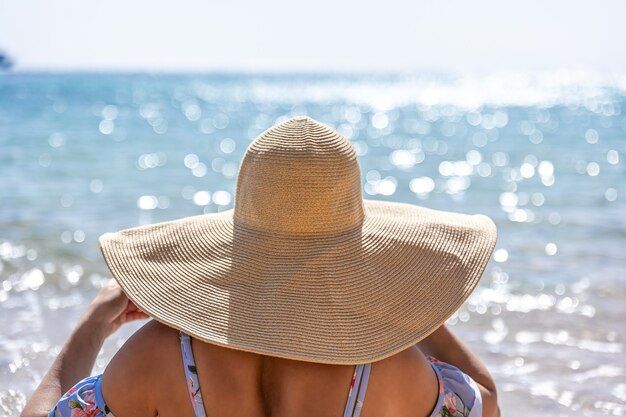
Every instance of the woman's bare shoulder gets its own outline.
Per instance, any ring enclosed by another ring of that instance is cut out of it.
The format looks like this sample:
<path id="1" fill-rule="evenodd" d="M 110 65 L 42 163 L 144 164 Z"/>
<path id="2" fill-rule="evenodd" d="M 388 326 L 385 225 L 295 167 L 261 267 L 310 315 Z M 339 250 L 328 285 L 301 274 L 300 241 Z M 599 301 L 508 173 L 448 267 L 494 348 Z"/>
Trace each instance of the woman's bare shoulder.
<path id="1" fill-rule="evenodd" d="M 174 358 L 180 358 L 178 338 L 178 331 L 153 320 L 151 320 L 129 338 L 108 364 L 103 375 L 102 385 L 103 395 L 109 408 L 116 417 L 132 416 L 155 416 L 157 411 L 155 407 L 161 395 L 162 381 L 176 381 L 181 378 L 180 385 L 185 388 L 184 377 L 181 372 L 180 361 L 176 362 Z"/>
<path id="2" fill-rule="evenodd" d="M 130 337 L 119 350 L 111 362 L 112 365 L 115 361 L 127 361 L 126 365 L 134 364 L 134 366 L 147 369 L 154 368 L 154 364 L 152 360 L 165 358 L 168 354 L 175 351 L 179 353 L 179 334 L 177 330 L 167 326 L 155 320 L 150 320 Z"/>

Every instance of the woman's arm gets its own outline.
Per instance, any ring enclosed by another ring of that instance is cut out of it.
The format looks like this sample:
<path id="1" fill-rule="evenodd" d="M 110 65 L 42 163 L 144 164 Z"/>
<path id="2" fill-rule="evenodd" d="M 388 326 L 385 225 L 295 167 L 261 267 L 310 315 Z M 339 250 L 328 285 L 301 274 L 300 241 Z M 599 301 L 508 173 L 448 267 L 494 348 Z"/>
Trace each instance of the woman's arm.
<path id="1" fill-rule="evenodd" d="M 46 416 L 66 391 L 80 380 L 90 375 L 97 355 L 100 350 L 105 339 L 119 328 L 122 324 L 135 320 L 148 318 L 146 314 L 140 311 L 128 299 L 114 280 L 110 280 L 98 294 L 89 306 L 63 347 L 60 353 L 46 374 L 21 413 L 21 417 L 37 417 Z"/>
<path id="2" fill-rule="evenodd" d="M 479 386 L 483 401 L 483 415 L 486 417 L 499 417 L 500 413 L 497 401 L 497 392 L 495 382 L 486 367 L 478 357 L 458 338 L 454 335 L 448 326 L 444 323 L 443 325 L 425 339 L 421 341 L 417 344 L 418 348 L 425 354 L 435 357 L 456 367 L 471 377 Z"/>

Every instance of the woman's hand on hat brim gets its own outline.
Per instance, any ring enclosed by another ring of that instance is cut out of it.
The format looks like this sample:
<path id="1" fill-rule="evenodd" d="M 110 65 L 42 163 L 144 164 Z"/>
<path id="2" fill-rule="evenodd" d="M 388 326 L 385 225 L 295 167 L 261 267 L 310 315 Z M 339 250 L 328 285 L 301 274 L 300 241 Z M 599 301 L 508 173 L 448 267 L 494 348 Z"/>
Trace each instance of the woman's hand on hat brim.
<path id="1" fill-rule="evenodd" d="M 110 279 L 99 292 L 90 304 L 82 319 L 84 321 L 88 321 L 99 327 L 102 332 L 102 336 L 105 338 L 111 335 L 123 325 L 129 322 L 149 318 L 149 316 L 138 308 L 132 301 L 130 301 L 115 279 Z"/>

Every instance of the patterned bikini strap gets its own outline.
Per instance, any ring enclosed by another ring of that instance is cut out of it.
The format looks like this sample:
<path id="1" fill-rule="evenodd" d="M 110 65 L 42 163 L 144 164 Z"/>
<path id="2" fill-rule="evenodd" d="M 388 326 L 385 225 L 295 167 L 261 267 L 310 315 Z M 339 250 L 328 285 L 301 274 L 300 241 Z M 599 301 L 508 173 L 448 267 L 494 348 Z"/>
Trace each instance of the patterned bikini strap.
<path id="1" fill-rule="evenodd" d="M 356 365 L 351 384 L 347 402 L 343 417 L 359 417 L 362 409 L 368 384 L 371 368 L 371 364 L 359 364 L 361 365 Z"/>
<path id="2" fill-rule="evenodd" d="M 191 339 L 185 332 L 180 331 L 181 350 L 186 378 L 187 387 L 189 392 L 192 405 L 196 417 L 206 417 L 198 378 L 196 366 L 191 345 Z"/>

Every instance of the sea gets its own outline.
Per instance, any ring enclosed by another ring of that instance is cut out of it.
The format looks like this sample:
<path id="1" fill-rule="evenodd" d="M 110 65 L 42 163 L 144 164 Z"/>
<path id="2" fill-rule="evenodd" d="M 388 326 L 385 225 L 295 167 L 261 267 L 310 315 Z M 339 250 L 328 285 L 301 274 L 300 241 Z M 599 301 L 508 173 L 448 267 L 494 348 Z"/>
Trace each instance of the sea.
<path id="1" fill-rule="evenodd" d="M 111 277 L 96 242 L 101 234 L 129 227 L 229 209 L 233 206 L 239 162 L 251 141 L 269 127 L 292 116 L 308 115 L 335 128 L 352 142 L 359 156 L 364 198 L 408 203 L 441 210 L 486 214 L 496 221 L 499 236 L 494 254 L 477 289 L 448 322 L 456 334 L 485 362 L 497 384 L 502 416 L 626 416 L 626 75 L 562 70 L 530 74 L 502 73 L 477 75 L 427 74 L 239 74 L 0 73 L 0 416 L 17 416 L 95 293 Z M 107 341 L 99 355 L 93 373 L 101 372 L 119 347 L 143 322 L 126 326 Z"/>

